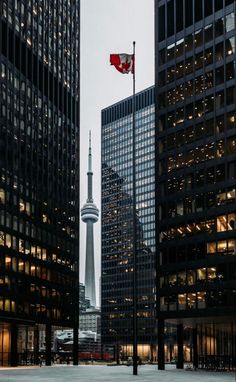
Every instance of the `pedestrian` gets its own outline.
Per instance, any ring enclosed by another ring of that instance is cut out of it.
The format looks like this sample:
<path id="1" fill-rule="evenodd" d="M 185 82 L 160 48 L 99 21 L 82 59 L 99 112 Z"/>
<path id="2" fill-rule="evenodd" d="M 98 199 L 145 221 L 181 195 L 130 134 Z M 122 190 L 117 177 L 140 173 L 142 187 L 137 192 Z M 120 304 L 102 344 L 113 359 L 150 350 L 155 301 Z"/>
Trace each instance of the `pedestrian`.
<path id="1" fill-rule="evenodd" d="M 40 368 L 42 365 L 42 357 L 40 355 L 38 361 Z"/>

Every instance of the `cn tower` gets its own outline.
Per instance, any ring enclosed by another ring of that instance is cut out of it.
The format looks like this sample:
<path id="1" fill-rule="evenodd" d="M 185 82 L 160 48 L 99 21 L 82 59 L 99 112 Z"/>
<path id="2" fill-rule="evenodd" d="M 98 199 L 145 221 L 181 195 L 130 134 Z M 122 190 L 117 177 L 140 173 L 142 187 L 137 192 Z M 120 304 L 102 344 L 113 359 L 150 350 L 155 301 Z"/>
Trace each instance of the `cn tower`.
<path id="1" fill-rule="evenodd" d="M 89 142 L 88 165 L 88 170 L 87 174 L 88 184 L 88 194 L 86 202 L 81 210 L 81 215 L 82 221 L 87 224 L 86 241 L 86 252 L 85 275 L 85 293 L 86 297 L 90 300 L 91 307 L 96 307 L 95 281 L 94 255 L 94 245 L 93 228 L 93 224 L 98 221 L 99 211 L 97 207 L 93 202 L 92 189 L 92 179 L 93 175 L 92 168 L 92 160 L 91 137 L 91 130 L 89 133 Z"/>

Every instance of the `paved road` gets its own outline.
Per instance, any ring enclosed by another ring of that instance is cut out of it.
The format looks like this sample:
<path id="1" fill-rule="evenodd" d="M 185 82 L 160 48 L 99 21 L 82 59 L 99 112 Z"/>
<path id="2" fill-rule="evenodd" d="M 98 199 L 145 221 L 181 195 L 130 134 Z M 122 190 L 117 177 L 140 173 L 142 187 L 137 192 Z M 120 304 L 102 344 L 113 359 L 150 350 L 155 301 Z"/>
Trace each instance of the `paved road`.
<path id="1" fill-rule="evenodd" d="M 106 366 L 92 365 L 86 366 L 82 365 L 78 366 L 57 366 L 49 367 L 34 367 L 22 368 L 0 369 L 0 382 L 83 382 L 152 382 L 222 382 L 236 382 L 235 374 L 226 372 L 214 372 L 198 371 L 176 370 L 174 365 L 168 365 L 165 371 L 158 371 L 156 366 L 146 365 L 139 367 L 139 376 L 132 376 L 132 367 L 122 366 Z"/>

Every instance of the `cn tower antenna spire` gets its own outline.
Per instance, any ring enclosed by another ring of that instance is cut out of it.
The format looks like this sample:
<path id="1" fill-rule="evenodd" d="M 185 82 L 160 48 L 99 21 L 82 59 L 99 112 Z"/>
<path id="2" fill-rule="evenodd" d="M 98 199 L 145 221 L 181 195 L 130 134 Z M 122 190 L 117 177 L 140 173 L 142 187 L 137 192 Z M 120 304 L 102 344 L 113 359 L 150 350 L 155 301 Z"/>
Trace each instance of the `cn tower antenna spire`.
<path id="1" fill-rule="evenodd" d="M 91 139 L 91 131 L 89 131 L 89 145 L 88 162 L 88 170 L 87 174 L 88 188 L 88 192 L 87 203 L 93 203 L 92 188 L 92 179 L 93 175 L 92 166 L 92 156 Z"/>
<path id="2" fill-rule="evenodd" d="M 85 276 L 85 292 L 86 298 L 90 299 L 90 305 L 96 308 L 95 280 L 94 255 L 94 247 L 93 228 L 93 224 L 97 222 L 99 214 L 99 210 L 93 202 L 92 187 L 92 180 L 93 176 L 92 165 L 92 158 L 91 135 L 91 131 L 89 131 L 89 139 L 88 162 L 88 170 L 87 174 L 88 186 L 88 191 L 86 203 L 81 210 L 81 216 L 82 220 L 86 223 L 87 228 L 86 241 L 86 253 Z"/>
<path id="3" fill-rule="evenodd" d="M 89 147 L 88 162 L 88 176 L 91 173 L 93 176 L 92 167 L 92 155 L 91 140 L 91 129 L 89 132 Z"/>

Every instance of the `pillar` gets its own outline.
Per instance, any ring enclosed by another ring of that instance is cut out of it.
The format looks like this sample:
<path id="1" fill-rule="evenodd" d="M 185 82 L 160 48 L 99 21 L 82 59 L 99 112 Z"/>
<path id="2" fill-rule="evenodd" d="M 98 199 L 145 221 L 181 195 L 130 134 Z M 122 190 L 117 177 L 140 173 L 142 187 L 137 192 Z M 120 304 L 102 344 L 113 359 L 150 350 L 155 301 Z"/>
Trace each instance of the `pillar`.
<path id="1" fill-rule="evenodd" d="M 159 319 L 158 322 L 158 369 L 160 370 L 164 370 L 165 368 L 165 362 L 164 341 L 164 321 L 163 319 Z"/>
<path id="2" fill-rule="evenodd" d="M 177 346 L 178 350 L 177 365 L 176 364 L 177 369 L 183 369 L 184 364 L 183 349 L 183 324 L 178 324 L 177 327 Z"/>
<path id="3" fill-rule="evenodd" d="M 17 347 L 18 329 L 17 324 L 13 323 L 11 325 L 11 351 L 10 362 L 10 366 L 15 367 L 13 366 L 18 366 L 18 356 Z"/>
<path id="4" fill-rule="evenodd" d="M 51 366 L 51 337 L 52 333 L 51 324 L 46 324 L 46 357 L 45 362 L 46 360 L 46 366 Z"/>
<path id="5" fill-rule="evenodd" d="M 120 347 L 118 341 L 116 344 L 116 362 L 118 366 L 120 363 Z"/>
<path id="6" fill-rule="evenodd" d="M 150 362 L 153 363 L 154 357 L 154 344 L 151 343 L 150 346 Z"/>
<path id="7" fill-rule="evenodd" d="M 78 365 L 78 350 L 79 352 L 78 344 L 79 340 L 78 335 L 78 327 L 76 324 L 75 327 L 73 329 L 73 365 Z"/>
<path id="8" fill-rule="evenodd" d="M 197 328 L 193 328 L 192 331 L 192 335 L 193 351 L 193 366 L 194 368 L 198 368 L 198 354 L 197 337 Z"/>
<path id="9" fill-rule="evenodd" d="M 34 364 L 38 364 L 39 356 L 39 329 L 37 325 L 34 328 Z"/>

